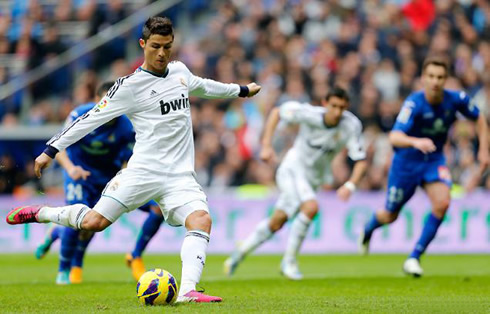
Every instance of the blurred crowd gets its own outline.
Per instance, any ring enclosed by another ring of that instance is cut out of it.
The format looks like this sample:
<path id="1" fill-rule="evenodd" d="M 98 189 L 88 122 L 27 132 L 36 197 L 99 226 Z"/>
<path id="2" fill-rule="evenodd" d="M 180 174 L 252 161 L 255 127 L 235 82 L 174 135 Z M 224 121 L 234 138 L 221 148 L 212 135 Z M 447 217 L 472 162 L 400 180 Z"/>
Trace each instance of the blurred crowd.
<path id="1" fill-rule="evenodd" d="M 222 101 L 191 99 L 196 151 L 196 170 L 199 182 L 208 188 L 217 189 L 248 184 L 274 185 L 274 167 L 258 161 L 261 129 L 270 110 L 289 99 L 318 105 L 331 86 L 338 85 L 348 89 L 351 97 L 350 108 L 363 122 L 370 167 L 361 185 L 362 189 L 375 190 L 384 188 L 392 150 L 387 138 L 404 98 L 413 91 L 420 89 L 420 68 L 425 55 L 432 54 L 446 55 L 452 67 L 447 89 L 464 89 L 490 120 L 490 2 L 486 0 L 257 0 L 202 1 L 182 1 L 181 6 L 164 13 L 171 16 L 176 25 L 176 43 L 174 47 L 174 59 L 181 60 L 197 75 L 225 82 L 247 83 L 254 80 L 262 86 L 262 92 L 254 98 Z M 142 63 L 142 56 L 130 57 L 127 51 L 136 45 L 141 27 L 135 31 L 114 39 L 73 66 L 60 69 L 0 103 L 0 125 L 61 123 L 73 107 L 92 100 L 94 88 L 98 83 L 130 73 Z M 62 53 L 70 46 L 69 38 L 59 37 L 59 24 L 66 20 L 87 22 L 90 36 L 128 16 L 130 1 L 114 0 L 64 1 L 52 2 L 49 11 L 42 0 L 12 1 L 11 11 L 0 13 L 0 55 L 12 54 L 25 59 L 27 69 L 32 69 Z M 445 148 L 453 179 L 469 191 L 480 185 L 490 190 L 490 175 L 479 178 L 475 155 L 477 147 L 474 124 L 460 119 L 450 133 L 450 138 Z M 29 180 L 28 161 L 16 167 L 16 161 L 5 155 L 0 172 L 0 193 L 8 193 Z M 324 188 L 333 190 L 349 177 L 351 163 L 344 152 L 334 160 L 334 183 Z M 296 129 L 281 124 L 274 144 L 279 156 L 283 155 L 294 139 Z M 0 64 L 0 81 L 3 85 L 9 78 L 8 68 Z M 33 104 L 21 115 L 21 106 L 27 94 Z M 44 183 L 44 187 L 60 184 L 55 179 Z M 183 21 L 182 11 L 193 17 Z"/>

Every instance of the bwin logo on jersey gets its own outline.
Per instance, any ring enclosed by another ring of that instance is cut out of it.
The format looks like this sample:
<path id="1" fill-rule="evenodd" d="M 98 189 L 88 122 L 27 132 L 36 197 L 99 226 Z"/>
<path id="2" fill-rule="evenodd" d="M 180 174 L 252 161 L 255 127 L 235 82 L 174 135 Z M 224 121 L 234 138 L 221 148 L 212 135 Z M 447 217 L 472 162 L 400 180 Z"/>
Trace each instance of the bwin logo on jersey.
<path id="1" fill-rule="evenodd" d="M 172 100 L 168 102 L 163 102 L 165 101 L 161 100 L 160 103 L 161 114 L 164 115 L 168 114 L 171 110 L 175 111 L 177 110 L 181 110 L 190 107 L 190 103 L 189 98 L 185 97 L 184 94 L 181 94 L 182 98 Z"/>

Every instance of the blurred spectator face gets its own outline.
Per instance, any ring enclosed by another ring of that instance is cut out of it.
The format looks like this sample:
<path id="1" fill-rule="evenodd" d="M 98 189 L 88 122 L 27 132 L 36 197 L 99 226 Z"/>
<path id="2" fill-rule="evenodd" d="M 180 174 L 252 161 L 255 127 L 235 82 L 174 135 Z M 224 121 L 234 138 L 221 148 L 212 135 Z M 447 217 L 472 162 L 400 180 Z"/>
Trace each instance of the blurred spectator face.
<path id="1" fill-rule="evenodd" d="M 163 74 L 166 69 L 168 64 L 170 60 L 172 47 L 174 40 L 173 35 L 168 35 L 164 36 L 156 34 L 152 34 L 146 41 L 142 39 L 139 40 L 140 47 L 143 48 L 145 60 L 145 64 L 148 70 L 154 72 Z"/>
<path id="2" fill-rule="evenodd" d="M 446 69 L 442 66 L 434 64 L 428 64 L 423 71 L 422 78 L 422 82 L 424 86 L 425 93 L 431 98 L 439 98 L 443 92 L 443 88 L 447 78 L 447 74 Z"/>
<path id="3" fill-rule="evenodd" d="M 336 126 L 339 122 L 342 116 L 342 113 L 346 110 L 348 106 L 348 102 L 344 99 L 335 96 L 331 96 L 328 100 L 322 100 L 322 104 L 323 106 L 328 108 L 328 110 L 326 114 L 326 120 L 329 126 Z"/>

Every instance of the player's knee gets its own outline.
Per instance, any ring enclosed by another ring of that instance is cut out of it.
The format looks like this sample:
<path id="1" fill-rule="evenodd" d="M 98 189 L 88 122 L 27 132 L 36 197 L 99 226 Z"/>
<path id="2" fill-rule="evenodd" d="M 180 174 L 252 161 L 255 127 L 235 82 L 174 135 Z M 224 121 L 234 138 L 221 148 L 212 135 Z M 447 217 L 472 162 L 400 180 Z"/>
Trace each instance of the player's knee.
<path id="1" fill-rule="evenodd" d="M 211 217 L 208 212 L 207 212 L 203 210 L 198 210 L 189 215 L 186 220 L 186 228 L 189 230 L 202 230 L 209 233 L 211 229 L 212 224 L 212 220 Z"/>
<path id="2" fill-rule="evenodd" d="M 434 204 L 434 206 L 433 210 L 438 217 L 441 218 L 444 216 L 450 205 L 450 199 L 448 198 L 438 199 Z"/>
<path id="3" fill-rule="evenodd" d="M 377 213 L 377 217 L 380 223 L 384 224 L 388 224 L 394 222 L 398 217 L 399 212 L 390 212 L 386 210 L 382 211 Z"/>
<path id="4" fill-rule="evenodd" d="M 282 211 L 278 210 L 276 210 L 271 218 L 269 222 L 269 227 L 271 232 L 276 232 L 281 229 L 288 219 L 288 217 L 286 213 Z"/>
<path id="5" fill-rule="evenodd" d="M 303 203 L 301 207 L 301 211 L 309 218 L 312 219 L 315 217 L 319 210 L 318 204 L 315 200 L 311 200 Z"/>
<path id="6" fill-rule="evenodd" d="M 396 221 L 398 217 L 398 213 L 389 213 L 388 216 L 388 223 L 391 223 L 395 221 L 395 219 Z"/>

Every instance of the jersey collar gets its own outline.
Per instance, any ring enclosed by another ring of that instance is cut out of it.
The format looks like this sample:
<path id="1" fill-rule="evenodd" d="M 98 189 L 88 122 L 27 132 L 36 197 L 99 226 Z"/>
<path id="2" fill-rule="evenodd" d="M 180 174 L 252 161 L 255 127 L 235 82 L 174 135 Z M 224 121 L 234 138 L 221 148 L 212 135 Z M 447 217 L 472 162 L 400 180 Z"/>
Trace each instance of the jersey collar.
<path id="1" fill-rule="evenodd" d="M 144 69 L 140 66 L 139 68 L 140 70 L 148 73 L 154 76 L 163 78 L 167 77 L 167 76 L 169 72 L 168 66 L 166 69 L 165 73 L 163 75 Z"/>

